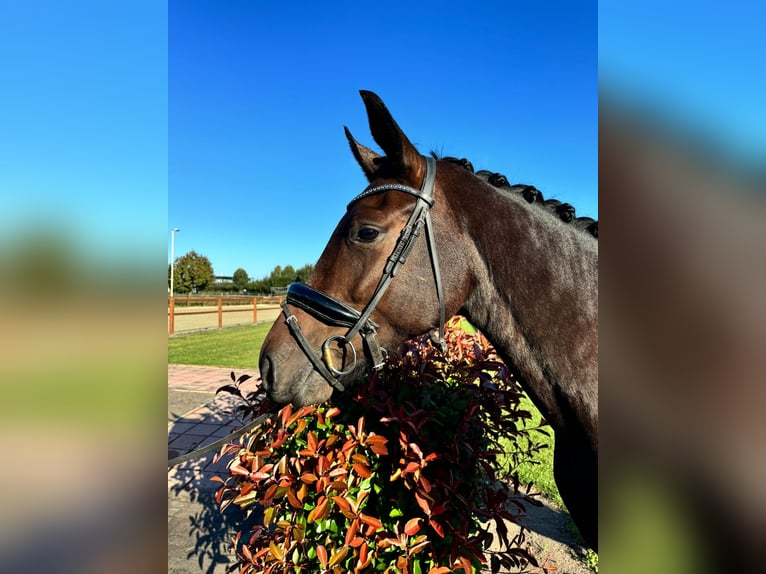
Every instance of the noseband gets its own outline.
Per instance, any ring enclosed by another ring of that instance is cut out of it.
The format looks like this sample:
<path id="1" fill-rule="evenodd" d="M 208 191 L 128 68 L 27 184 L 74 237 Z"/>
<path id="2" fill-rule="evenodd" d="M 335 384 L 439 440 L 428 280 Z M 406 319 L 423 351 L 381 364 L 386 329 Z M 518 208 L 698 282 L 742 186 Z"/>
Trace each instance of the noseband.
<path id="1" fill-rule="evenodd" d="M 379 370 L 384 364 L 386 352 L 379 345 L 376 334 L 378 327 L 370 318 L 391 282 L 405 262 L 421 231 L 425 226 L 428 249 L 435 281 L 439 306 L 438 345 L 444 350 L 443 326 L 445 322 L 445 306 L 430 212 L 434 202 L 433 194 L 436 171 L 436 161 L 426 156 L 426 174 L 420 190 L 402 184 L 386 184 L 368 187 L 348 204 L 348 208 L 367 197 L 389 191 L 400 191 L 414 196 L 418 200 L 387 261 L 380 279 L 369 301 L 361 312 L 325 293 L 301 283 L 293 283 L 288 288 L 286 299 L 281 305 L 287 326 L 301 349 L 317 371 L 336 389 L 342 392 L 346 389 L 338 378 L 353 372 L 357 362 L 356 350 L 350 342 L 357 333 L 362 337 L 365 349 L 373 370 Z M 303 334 L 296 317 L 289 309 L 290 305 L 300 308 L 327 326 L 348 327 L 348 331 L 343 335 L 334 335 L 324 340 L 321 357 L 312 347 Z M 352 360 L 350 367 L 340 370 L 335 367 L 331 345 L 335 342 L 343 354 L 344 362 L 349 348 Z"/>

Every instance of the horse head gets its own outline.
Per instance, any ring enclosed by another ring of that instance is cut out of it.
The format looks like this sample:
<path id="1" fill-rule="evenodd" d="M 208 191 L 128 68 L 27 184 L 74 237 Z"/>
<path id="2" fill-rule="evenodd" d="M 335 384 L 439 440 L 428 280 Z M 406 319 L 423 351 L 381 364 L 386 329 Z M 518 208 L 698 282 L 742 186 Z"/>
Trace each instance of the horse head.
<path id="1" fill-rule="evenodd" d="M 260 358 L 260 371 L 264 386 L 272 400 L 297 406 L 322 402 L 330 398 L 334 389 L 341 390 L 367 368 L 380 366 L 386 350 L 396 349 L 408 337 L 424 333 L 443 324 L 445 313 L 453 314 L 459 309 L 462 286 L 456 278 L 462 273 L 460 259 L 446 242 L 460 236 L 460 229 L 445 216 L 447 209 L 432 197 L 439 185 L 435 178 L 435 161 L 420 154 L 399 127 L 379 97 L 364 90 L 361 94 L 367 110 L 372 136 L 386 155 L 380 155 L 356 141 L 346 127 L 345 132 L 353 154 L 370 184 L 349 206 L 334 231 L 306 285 L 291 285 L 283 309 L 284 321 L 278 319 L 264 341 Z M 439 235 L 439 246 L 447 261 L 441 268 L 450 270 L 443 278 L 449 298 L 440 295 L 440 275 L 433 234 Z M 432 235 L 428 241 L 419 235 Z"/>

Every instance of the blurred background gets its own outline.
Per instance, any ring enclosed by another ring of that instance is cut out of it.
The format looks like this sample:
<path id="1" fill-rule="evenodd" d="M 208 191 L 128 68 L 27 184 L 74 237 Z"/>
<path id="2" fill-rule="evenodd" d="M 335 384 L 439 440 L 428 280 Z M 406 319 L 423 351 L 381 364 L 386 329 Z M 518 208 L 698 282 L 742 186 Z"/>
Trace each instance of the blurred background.
<path id="1" fill-rule="evenodd" d="M 150 1 L 105 3 L 78 1 L 65 3 L 12 1 L 3 5 L 0 25 L 3 85 L 0 110 L 0 302 L 0 457 L 0 572 L 153 572 L 165 569 L 164 435 L 166 362 L 167 82 L 167 6 Z"/>
<path id="2" fill-rule="evenodd" d="M 765 403 L 766 279 L 766 147 L 766 78 L 760 71 L 765 42 L 758 23 L 764 20 L 764 7 L 754 2 L 613 2 L 599 1 L 599 205 L 601 214 L 600 259 L 600 525 L 600 566 L 607 572 L 701 572 L 756 571 L 766 525 L 766 463 L 762 448 L 766 427 L 761 411 Z"/>
<path id="3" fill-rule="evenodd" d="M 0 23 L 4 86 L 0 111 L 0 295 L 3 301 L 0 334 L 0 453 L 4 456 L 0 481 L 0 571 L 146 572 L 166 569 L 164 508 L 166 333 L 167 216 L 168 6 L 143 0 L 129 3 L 6 3 Z M 712 572 L 751 568 L 766 528 L 765 390 L 766 292 L 765 169 L 764 8 L 754 2 L 620 2 L 599 2 L 599 207 L 601 223 L 601 328 L 602 510 L 600 563 L 605 572 Z"/>

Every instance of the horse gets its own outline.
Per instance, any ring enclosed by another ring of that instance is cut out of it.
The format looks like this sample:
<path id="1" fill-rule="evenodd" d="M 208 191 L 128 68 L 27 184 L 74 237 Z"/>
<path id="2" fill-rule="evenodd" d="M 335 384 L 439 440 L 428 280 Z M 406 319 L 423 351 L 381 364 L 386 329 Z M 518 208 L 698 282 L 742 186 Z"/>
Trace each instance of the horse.
<path id="1" fill-rule="evenodd" d="M 598 375 L 597 240 L 543 208 L 540 200 L 530 204 L 523 194 L 495 188 L 462 163 L 422 156 L 402 131 L 381 99 L 370 91 L 361 91 L 373 138 L 384 152 L 383 156 L 357 142 L 345 127 L 349 147 L 370 185 L 349 203 L 306 284 L 292 283 L 282 304 L 283 319 L 276 320 L 262 346 L 259 365 L 263 385 L 271 401 L 299 406 L 320 403 L 345 390 L 365 369 L 382 367 L 387 349 L 395 349 L 411 336 L 430 333 L 435 344 L 443 344 L 442 332 L 445 318 L 460 313 L 485 334 L 503 360 L 514 369 L 520 383 L 555 433 L 554 476 L 562 499 L 587 545 L 597 549 L 598 415 Z"/>

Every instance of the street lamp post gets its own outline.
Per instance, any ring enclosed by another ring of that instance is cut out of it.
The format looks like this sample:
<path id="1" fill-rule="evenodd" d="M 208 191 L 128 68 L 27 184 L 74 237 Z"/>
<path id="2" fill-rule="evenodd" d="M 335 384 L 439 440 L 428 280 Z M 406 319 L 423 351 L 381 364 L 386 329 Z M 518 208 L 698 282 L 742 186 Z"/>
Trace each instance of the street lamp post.
<path id="1" fill-rule="evenodd" d="M 170 285 L 170 297 L 173 298 L 174 296 L 174 271 L 175 267 L 174 248 L 174 238 L 175 232 L 179 232 L 181 229 L 173 227 L 171 231 L 171 262 Z"/>

